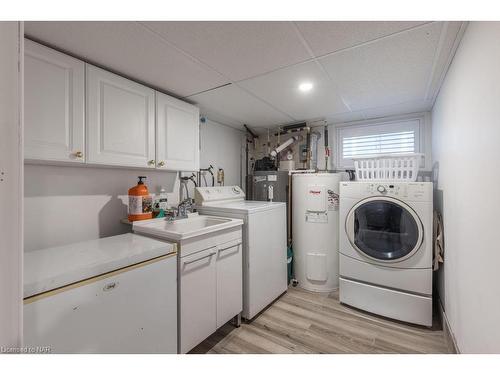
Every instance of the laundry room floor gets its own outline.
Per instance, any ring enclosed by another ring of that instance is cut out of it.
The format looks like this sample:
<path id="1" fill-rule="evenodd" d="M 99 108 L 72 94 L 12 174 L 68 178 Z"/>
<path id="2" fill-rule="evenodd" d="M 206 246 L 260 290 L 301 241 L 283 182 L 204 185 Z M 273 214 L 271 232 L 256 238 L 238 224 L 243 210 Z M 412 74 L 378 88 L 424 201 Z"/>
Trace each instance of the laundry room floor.
<path id="1" fill-rule="evenodd" d="M 245 353 L 278 353 L 282 354 L 293 353 L 367 353 L 450 353 L 439 319 L 435 315 L 432 329 L 386 319 L 340 304 L 337 292 L 329 293 L 312 293 L 299 288 L 290 287 L 287 293 L 282 296 L 273 304 L 249 323 L 243 323 L 239 329 L 234 328 L 231 324 L 227 324 L 192 350 L 190 353 L 228 354 Z"/>

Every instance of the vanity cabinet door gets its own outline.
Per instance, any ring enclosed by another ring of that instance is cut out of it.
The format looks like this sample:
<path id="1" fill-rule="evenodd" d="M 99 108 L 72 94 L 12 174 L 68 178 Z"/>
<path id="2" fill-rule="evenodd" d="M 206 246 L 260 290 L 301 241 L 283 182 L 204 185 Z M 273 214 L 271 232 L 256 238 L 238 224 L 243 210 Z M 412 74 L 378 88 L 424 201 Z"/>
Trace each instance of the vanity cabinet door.
<path id="1" fill-rule="evenodd" d="M 242 267 L 242 244 L 240 240 L 227 243 L 219 246 L 216 260 L 217 270 L 217 328 L 219 328 L 230 320 L 242 311 Z"/>
<path id="2" fill-rule="evenodd" d="M 199 167 L 199 109 L 192 105 L 156 91 L 156 139 L 157 161 L 156 165 L 158 169 L 162 169 L 182 171 L 197 171 Z"/>
<path id="3" fill-rule="evenodd" d="M 155 168 L 155 129 L 154 102 L 155 94 L 154 90 L 130 80 L 91 65 L 87 64 L 87 125 L 88 155 L 87 159 L 89 163 L 132 167 Z"/>
<path id="4" fill-rule="evenodd" d="M 24 149 L 25 159 L 32 160 L 61 161 L 66 162 L 83 163 L 85 159 L 84 150 L 85 129 L 84 124 L 84 62 L 29 40 L 25 39 L 24 84 Z"/>
<path id="5" fill-rule="evenodd" d="M 217 248 L 214 247 L 180 258 L 179 262 L 180 298 L 179 312 L 180 326 L 180 353 L 186 353 L 216 331 L 216 264 Z"/>

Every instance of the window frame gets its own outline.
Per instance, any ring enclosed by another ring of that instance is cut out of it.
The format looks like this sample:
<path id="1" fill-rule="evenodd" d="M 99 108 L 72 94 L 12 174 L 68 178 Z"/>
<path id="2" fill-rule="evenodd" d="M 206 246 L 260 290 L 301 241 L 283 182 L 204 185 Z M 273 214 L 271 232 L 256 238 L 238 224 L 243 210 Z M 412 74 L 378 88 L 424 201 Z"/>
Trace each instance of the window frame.
<path id="1" fill-rule="evenodd" d="M 426 112 L 400 116 L 389 117 L 345 123 L 334 125 L 334 133 L 336 139 L 334 143 L 336 147 L 334 154 L 336 169 L 344 170 L 347 169 L 354 169 L 353 159 L 343 158 L 343 141 L 346 131 L 350 133 L 347 137 L 353 136 L 352 133 L 358 131 L 361 133 L 369 129 L 372 130 L 374 135 L 379 133 L 373 130 L 378 128 L 383 129 L 384 127 L 388 129 L 399 123 L 407 123 L 411 121 L 419 121 L 415 133 L 415 152 L 424 154 L 423 159 L 420 166 L 420 170 L 431 171 L 431 142 L 430 137 L 431 133 L 430 124 L 430 113 Z M 396 132 L 407 130 L 409 126 L 397 126 L 390 130 Z"/>

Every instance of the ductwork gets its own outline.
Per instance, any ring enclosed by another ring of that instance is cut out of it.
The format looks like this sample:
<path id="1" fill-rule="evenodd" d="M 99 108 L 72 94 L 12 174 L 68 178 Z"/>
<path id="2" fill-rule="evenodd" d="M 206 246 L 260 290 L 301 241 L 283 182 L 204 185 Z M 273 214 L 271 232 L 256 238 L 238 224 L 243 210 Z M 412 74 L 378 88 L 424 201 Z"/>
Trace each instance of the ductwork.
<path id="1" fill-rule="evenodd" d="M 274 158 L 280 153 L 287 148 L 298 141 L 299 141 L 299 136 L 294 136 L 284 142 L 280 145 L 270 152 L 270 156 Z"/>
<path id="2" fill-rule="evenodd" d="M 310 168 L 315 170 L 317 169 L 318 161 L 318 144 L 322 134 L 317 131 L 313 131 L 311 132 L 310 141 L 311 159 Z"/>

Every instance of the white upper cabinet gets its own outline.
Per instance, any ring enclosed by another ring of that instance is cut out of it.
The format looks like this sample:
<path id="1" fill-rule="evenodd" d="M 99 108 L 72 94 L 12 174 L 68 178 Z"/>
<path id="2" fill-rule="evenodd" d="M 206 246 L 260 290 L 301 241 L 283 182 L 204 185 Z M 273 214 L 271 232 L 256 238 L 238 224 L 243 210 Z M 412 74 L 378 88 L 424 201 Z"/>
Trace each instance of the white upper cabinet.
<path id="1" fill-rule="evenodd" d="M 155 168 L 155 143 L 154 90 L 120 76 L 87 64 L 87 162 L 94 164 L 100 164 L 132 167 Z"/>
<path id="2" fill-rule="evenodd" d="M 25 40 L 25 132 L 24 139 L 26 160 L 58 161 L 129 167 L 182 171 L 195 171 L 199 169 L 199 108 L 159 92 L 133 81 L 94 66 L 29 40 Z"/>
<path id="3" fill-rule="evenodd" d="M 83 62 L 29 40 L 25 40 L 24 105 L 25 109 L 24 128 L 24 145 L 25 159 L 74 162 L 81 163 L 85 161 L 85 135 L 84 102 L 85 66 Z"/>
<path id="4" fill-rule="evenodd" d="M 160 169 L 188 171 L 195 171 L 199 169 L 199 109 L 194 106 L 156 91 L 156 166 Z"/>

